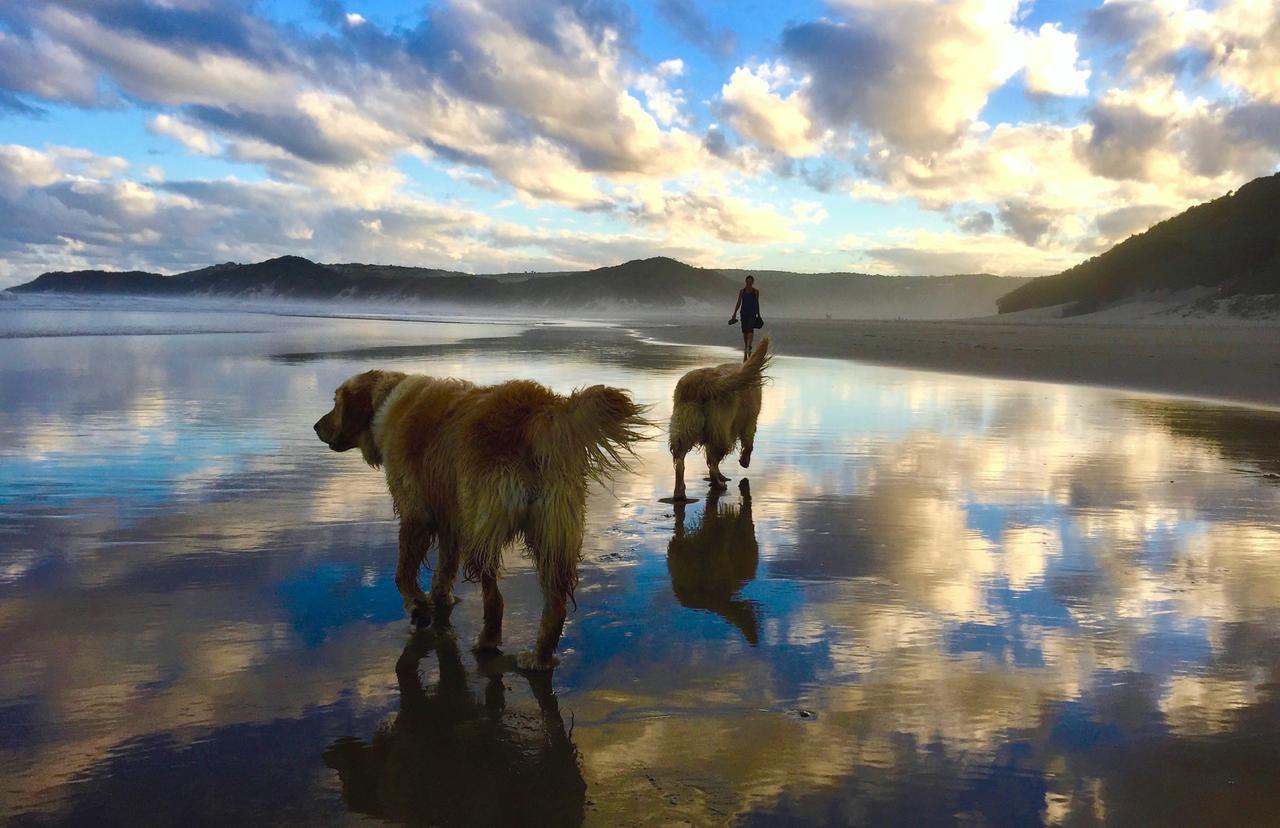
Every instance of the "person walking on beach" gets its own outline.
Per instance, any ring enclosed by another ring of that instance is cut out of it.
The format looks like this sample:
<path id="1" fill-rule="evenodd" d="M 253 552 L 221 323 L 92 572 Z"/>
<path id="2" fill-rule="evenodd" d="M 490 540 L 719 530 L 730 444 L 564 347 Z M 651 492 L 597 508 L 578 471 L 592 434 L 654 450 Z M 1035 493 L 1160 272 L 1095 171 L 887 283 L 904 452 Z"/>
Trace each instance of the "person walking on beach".
<path id="1" fill-rule="evenodd" d="M 754 330 L 762 325 L 759 302 L 760 292 L 754 286 L 754 277 L 749 275 L 745 279 L 745 284 L 738 294 L 732 317 L 729 321 L 730 326 L 740 319 L 744 345 L 744 362 L 749 358 L 753 349 Z"/>

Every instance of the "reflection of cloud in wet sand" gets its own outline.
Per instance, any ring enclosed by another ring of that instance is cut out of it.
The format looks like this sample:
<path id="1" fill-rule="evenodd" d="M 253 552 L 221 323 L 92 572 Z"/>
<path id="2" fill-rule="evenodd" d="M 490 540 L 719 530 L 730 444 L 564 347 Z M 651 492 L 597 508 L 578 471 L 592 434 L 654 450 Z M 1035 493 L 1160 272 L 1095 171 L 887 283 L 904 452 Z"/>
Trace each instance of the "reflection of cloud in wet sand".
<path id="1" fill-rule="evenodd" d="M 1180 408 L 1133 407 L 1103 392 L 888 372 L 788 359 L 765 397 L 755 507 L 709 502 L 701 525 L 678 524 L 665 563 L 655 560 L 672 522 L 651 507 L 670 465 L 660 440 L 642 448 L 637 474 L 593 490 L 587 561 L 625 550 L 626 565 L 590 563 L 580 597 L 585 609 L 623 606 L 625 627 L 649 600 L 712 611 L 731 623 L 714 647 L 661 620 L 635 621 L 640 660 L 593 648 L 569 659 L 557 677 L 579 722 L 574 734 L 600 822 L 722 822 L 755 811 L 810 821 L 899 822 L 945 814 L 961 821 L 1134 822 L 1156 813 L 1172 822 L 1232 814 L 1264 821 L 1275 803 L 1277 616 L 1280 606 L 1280 488 L 1263 478 L 1266 431 L 1211 412 L 1189 422 Z M 566 793 L 555 813 L 582 816 L 581 784 L 558 713 L 514 710 L 512 685 L 477 700 L 443 644 L 435 686 L 403 676 L 397 723 L 334 744 L 331 711 L 343 705 L 372 718 L 396 702 L 386 657 L 402 645 L 402 625 L 378 625 L 380 607 L 398 613 L 389 579 L 395 536 L 384 481 L 374 471 L 351 472 L 316 446 L 307 428 L 336 382 L 373 354 L 352 349 L 338 361 L 221 360 L 207 377 L 194 361 L 147 351 L 105 361 L 106 398 L 83 365 L 18 400 L 0 428 L 17 460 L 50 459 L 73 470 L 63 504 L 3 515 L 8 546 L 0 571 L 0 637 L 12 655 L 0 677 L 0 716 L 32 716 L 30 744 L 0 744 L 5 805 L 60 807 L 111 776 L 114 758 L 151 738 L 223 745 L 228 733 L 281 721 L 316 722 L 358 812 L 444 820 L 471 783 L 436 772 L 447 753 L 523 791 L 523 773 L 548 777 Z M 565 389 L 604 367 L 664 416 L 682 356 L 610 339 L 605 360 L 576 349 L 591 337 L 546 343 L 551 359 L 530 359 L 538 344 L 419 348 L 406 336 L 398 365 L 492 381 L 525 374 Z M 150 448 L 156 457 L 198 446 L 198 464 L 141 468 L 154 500 L 94 488 Z M 327 615 L 313 639 L 296 612 Z M 307 772 L 338 784 L 315 760 Z"/>
<path id="2" fill-rule="evenodd" d="M 568 734 L 549 676 L 530 676 L 529 683 L 539 707 L 537 714 L 508 709 L 500 656 L 490 658 L 480 666 L 488 674 L 481 703 L 470 688 L 456 641 L 449 632 L 423 631 L 413 636 L 396 665 L 401 707 L 395 719 L 384 724 L 366 741 L 353 737 L 340 738 L 325 751 L 324 760 L 341 777 L 343 796 L 350 810 L 398 822 L 438 825 L 578 825 L 583 819 L 586 789 L 579 767 L 577 751 Z M 433 649 L 438 659 L 438 680 L 434 688 L 424 689 L 419 664 Z"/>
<path id="3" fill-rule="evenodd" d="M 758 642 L 757 607 L 753 601 L 736 597 L 738 592 L 755 577 L 758 559 L 758 544 L 753 523 L 749 480 L 740 481 L 741 505 L 720 506 L 721 490 L 712 489 L 709 493 L 701 521 L 692 528 L 685 528 L 684 503 L 676 506 L 674 535 L 667 548 L 667 562 L 675 595 L 682 605 L 691 609 L 708 610 L 721 616 L 738 628 L 753 646 Z"/>

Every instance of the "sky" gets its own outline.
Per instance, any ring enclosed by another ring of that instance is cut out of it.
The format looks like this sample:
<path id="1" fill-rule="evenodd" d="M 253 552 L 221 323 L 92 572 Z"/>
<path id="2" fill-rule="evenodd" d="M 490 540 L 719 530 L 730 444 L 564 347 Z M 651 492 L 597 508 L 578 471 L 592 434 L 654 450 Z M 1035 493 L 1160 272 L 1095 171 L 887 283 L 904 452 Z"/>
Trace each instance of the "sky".
<path id="1" fill-rule="evenodd" d="M 321 261 L 416 265 L 479 273 L 587 268 L 661 254 L 703 266 L 906 274 L 977 272 L 1034 276 L 1063 270 L 1196 203 L 1217 197 L 1280 166 L 1280 0 L 792 0 L 439 0 L 427 3 L 358 0 L 0 0 L 0 287 L 55 269 L 140 269 L 171 273 L 215 263 L 297 254 Z"/>

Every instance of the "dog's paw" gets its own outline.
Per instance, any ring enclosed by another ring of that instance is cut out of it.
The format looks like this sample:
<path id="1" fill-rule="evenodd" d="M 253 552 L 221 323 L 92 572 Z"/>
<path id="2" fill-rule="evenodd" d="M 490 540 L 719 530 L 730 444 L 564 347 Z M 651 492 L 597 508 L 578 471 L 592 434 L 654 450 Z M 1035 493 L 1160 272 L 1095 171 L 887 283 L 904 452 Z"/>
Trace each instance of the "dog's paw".
<path id="1" fill-rule="evenodd" d="M 742 468 L 749 468 L 751 459 L 751 450 L 746 450 L 741 453 L 738 462 Z"/>
<path id="2" fill-rule="evenodd" d="M 559 658 L 553 655 L 548 662 L 540 661 L 534 652 L 522 652 L 516 656 L 516 665 L 520 670 L 532 672 L 537 672 L 553 670 L 560 662 Z"/>
<path id="3" fill-rule="evenodd" d="M 496 653 L 501 651 L 501 636 L 488 636 L 482 635 L 476 642 L 473 648 L 473 652 L 480 653 Z"/>
<path id="4" fill-rule="evenodd" d="M 723 479 L 714 479 L 710 481 L 709 486 L 711 490 L 721 491 L 727 489 L 727 478 Z"/>
<path id="5" fill-rule="evenodd" d="M 423 602 L 415 605 L 410 613 L 410 625 L 411 629 L 416 630 L 425 629 L 431 626 L 432 620 L 432 615 L 430 607 L 427 603 Z"/>
<path id="6" fill-rule="evenodd" d="M 433 610 L 440 613 L 448 612 L 461 600 L 451 592 L 446 595 L 440 595 L 432 594 L 430 598 Z"/>

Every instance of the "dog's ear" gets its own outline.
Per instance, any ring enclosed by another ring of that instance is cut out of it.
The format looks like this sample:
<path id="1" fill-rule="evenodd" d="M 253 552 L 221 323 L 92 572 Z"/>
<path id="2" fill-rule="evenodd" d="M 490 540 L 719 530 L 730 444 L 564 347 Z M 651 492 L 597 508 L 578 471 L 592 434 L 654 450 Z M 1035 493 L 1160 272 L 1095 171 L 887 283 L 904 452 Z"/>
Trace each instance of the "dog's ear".
<path id="1" fill-rule="evenodd" d="M 373 384 L 370 378 L 361 376 L 360 381 L 345 386 L 340 389 L 341 412 L 340 416 L 339 429 L 344 435 L 354 435 L 368 425 L 373 415 Z"/>

